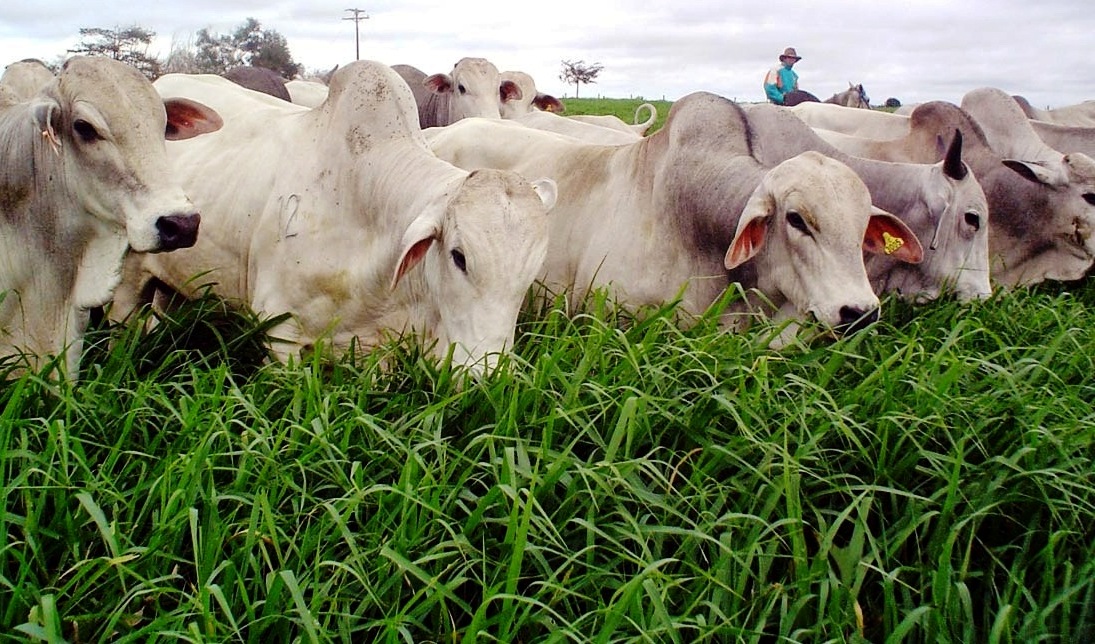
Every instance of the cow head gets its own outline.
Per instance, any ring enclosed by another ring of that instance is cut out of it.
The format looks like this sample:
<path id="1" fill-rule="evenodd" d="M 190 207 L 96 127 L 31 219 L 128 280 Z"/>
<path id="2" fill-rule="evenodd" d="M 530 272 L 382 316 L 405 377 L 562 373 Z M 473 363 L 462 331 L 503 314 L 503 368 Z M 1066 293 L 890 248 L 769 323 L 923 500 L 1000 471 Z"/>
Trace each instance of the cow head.
<path id="1" fill-rule="evenodd" d="M 132 249 L 140 251 L 163 251 L 192 245 L 196 238 L 199 216 L 195 208 L 171 178 L 164 142 L 165 138 L 184 138 L 220 128 L 220 120 L 214 111 L 191 101 L 162 101 L 149 81 L 133 67 L 105 58 L 77 58 L 68 60 L 58 77 L 45 87 L 35 103 L 34 118 L 44 144 L 45 154 L 59 156 L 64 180 L 80 201 L 80 207 L 108 230 L 124 230 Z"/>
<path id="2" fill-rule="evenodd" d="M 956 129 L 944 153 L 944 159 L 923 173 L 925 178 L 917 200 L 902 210 L 902 218 L 918 237 L 929 242 L 923 261 L 915 265 L 894 260 L 884 255 L 875 255 L 867 258 L 868 272 L 880 290 L 896 292 L 904 298 L 919 301 L 933 300 L 945 291 L 952 292 L 962 301 L 987 297 L 992 292 L 989 277 L 989 215 L 988 202 L 980 184 L 962 159 L 963 134 Z"/>
<path id="3" fill-rule="evenodd" d="M 494 64 L 483 58 L 462 58 L 455 66 L 451 74 L 434 74 L 426 78 L 423 83 L 431 92 L 449 96 L 449 117 L 451 121 L 472 117 L 501 118 L 500 105 L 507 102 L 520 100 L 523 95 L 521 89 L 511 80 L 503 80 Z"/>
<path id="4" fill-rule="evenodd" d="M 746 204 L 725 259 L 726 269 L 733 269 L 750 259 L 755 260 L 758 289 L 776 305 L 783 315 L 809 315 L 840 332 L 856 331 L 878 318 L 879 302 L 868 281 L 862 252 L 882 253 L 904 261 L 919 262 L 923 253 L 917 238 L 899 219 L 872 206 L 869 192 L 859 177 L 844 164 L 815 152 L 806 152 L 777 165 L 767 173 Z"/>
<path id="5" fill-rule="evenodd" d="M 1082 278 L 1095 262 L 1095 161 L 1080 152 L 1054 159 L 1035 161 L 1004 159 L 1003 164 L 1020 178 L 997 183 L 1002 198 L 996 200 L 1012 204 L 1017 208 L 1001 218 L 1007 229 L 993 228 L 993 278 L 1006 286 L 1030 284 L 1046 280 L 1074 280 Z M 1011 236 L 1012 244 L 1005 240 Z"/>
<path id="6" fill-rule="evenodd" d="M 400 258 L 392 278 L 392 288 L 397 288 L 415 266 L 422 263 L 416 288 L 423 288 L 429 309 L 434 312 L 437 357 L 443 357 L 453 345 L 453 362 L 468 365 L 474 373 L 481 373 L 497 362 L 498 354 L 512 348 L 518 312 L 534 279 L 540 274 L 547 252 L 547 212 L 555 204 L 557 185 L 548 179 L 529 182 L 514 173 L 496 170 L 481 170 L 470 173 L 444 202 L 433 205 L 405 230 Z"/>

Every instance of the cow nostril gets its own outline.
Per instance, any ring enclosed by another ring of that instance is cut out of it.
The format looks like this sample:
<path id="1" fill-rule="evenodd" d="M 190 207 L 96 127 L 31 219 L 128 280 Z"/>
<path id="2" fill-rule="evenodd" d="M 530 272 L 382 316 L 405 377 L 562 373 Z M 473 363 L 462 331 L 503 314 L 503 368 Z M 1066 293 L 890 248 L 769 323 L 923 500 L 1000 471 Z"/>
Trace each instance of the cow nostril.
<path id="1" fill-rule="evenodd" d="M 856 307 L 844 306 L 839 310 L 840 322 L 837 331 L 842 334 L 849 334 L 857 332 L 876 322 L 879 318 L 879 309 L 876 307 L 866 311 Z"/>
<path id="2" fill-rule="evenodd" d="M 189 215 L 173 215 L 160 217 L 156 222 L 156 227 L 159 237 L 159 250 L 165 251 L 190 247 L 194 245 L 196 241 L 200 222 L 200 216 L 197 212 Z"/>

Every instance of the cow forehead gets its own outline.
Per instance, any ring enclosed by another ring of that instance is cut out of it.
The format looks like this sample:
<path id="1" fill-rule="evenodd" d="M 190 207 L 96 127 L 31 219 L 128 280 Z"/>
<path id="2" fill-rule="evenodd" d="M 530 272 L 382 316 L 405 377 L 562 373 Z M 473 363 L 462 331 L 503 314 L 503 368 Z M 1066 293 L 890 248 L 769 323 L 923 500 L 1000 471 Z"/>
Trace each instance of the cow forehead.
<path id="1" fill-rule="evenodd" d="M 69 61 L 58 78 L 58 87 L 61 94 L 73 104 L 80 103 L 91 105 L 109 122 L 127 122 L 135 120 L 158 119 L 159 124 L 166 124 L 166 116 L 162 101 L 152 85 L 140 72 L 128 65 L 105 58 L 76 58 Z M 151 133 L 162 139 L 163 133 L 161 129 Z"/>
<path id="2" fill-rule="evenodd" d="M 455 80 L 468 80 L 478 78 L 495 79 L 499 78 L 499 73 L 495 65 L 487 60 L 482 58 L 464 58 L 459 61 L 453 69 L 452 76 Z"/>
<path id="3" fill-rule="evenodd" d="M 831 229 L 838 230 L 843 226 L 856 222 L 865 225 L 871 206 L 870 194 L 865 184 L 849 167 L 840 162 L 816 153 L 807 153 L 784 162 L 769 172 L 770 189 L 784 210 L 795 210 L 814 228 L 821 230 Z M 826 226 L 833 221 L 839 226 Z"/>

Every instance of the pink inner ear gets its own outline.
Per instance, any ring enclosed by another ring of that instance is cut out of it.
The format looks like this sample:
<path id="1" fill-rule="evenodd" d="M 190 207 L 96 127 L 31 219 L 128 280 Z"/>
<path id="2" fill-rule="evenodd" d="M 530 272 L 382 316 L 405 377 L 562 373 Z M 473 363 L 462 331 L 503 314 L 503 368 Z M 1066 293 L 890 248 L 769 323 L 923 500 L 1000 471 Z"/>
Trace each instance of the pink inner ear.
<path id="1" fill-rule="evenodd" d="M 563 113 L 566 109 L 559 100 L 553 96 L 544 94 L 538 94 L 533 101 L 533 105 L 542 110 L 554 113 Z"/>
<path id="2" fill-rule="evenodd" d="M 513 100 L 519 100 L 523 97 L 523 93 L 518 85 L 512 81 L 502 81 L 500 85 L 500 97 L 502 102 Z"/>
<path id="3" fill-rule="evenodd" d="M 434 240 L 433 236 L 415 242 L 404 254 L 391 283 L 391 288 L 394 289 L 402 277 L 422 260 L 425 256 L 430 246 Z"/>
<path id="4" fill-rule="evenodd" d="M 768 217 L 759 217 L 750 221 L 733 242 L 725 257 L 724 264 L 727 269 L 733 269 L 755 256 L 763 245 L 768 221 Z"/>
<path id="5" fill-rule="evenodd" d="M 923 249 L 917 236 L 901 222 L 892 216 L 872 215 L 869 220 L 862 246 L 866 252 L 892 257 L 897 260 L 909 263 L 920 263 L 923 259 Z M 891 245 L 891 252 L 886 252 L 887 240 Z M 893 240 L 900 240 L 899 243 Z"/>
<path id="6" fill-rule="evenodd" d="M 167 123 L 165 135 L 168 140 L 182 140 L 219 130 L 223 125 L 223 120 L 214 110 L 196 102 L 180 98 L 173 98 L 164 100 L 165 109 L 167 116 Z"/>
<path id="7" fill-rule="evenodd" d="M 437 93 L 452 92 L 452 79 L 446 74 L 434 74 L 423 80 L 423 85 L 431 91 Z"/>

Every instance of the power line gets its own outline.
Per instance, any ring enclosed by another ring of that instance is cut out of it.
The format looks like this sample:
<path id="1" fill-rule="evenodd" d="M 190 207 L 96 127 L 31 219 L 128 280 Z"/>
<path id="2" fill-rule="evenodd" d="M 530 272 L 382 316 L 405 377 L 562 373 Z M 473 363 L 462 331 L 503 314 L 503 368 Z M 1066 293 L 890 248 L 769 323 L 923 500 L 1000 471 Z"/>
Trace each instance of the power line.
<path id="1" fill-rule="evenodd" d="M 345 12 L 353 12 L 352 16 L 343 18 L 343 20 L 353 20 L 355 23 L 355 60 L 360 60 L 360 52 L 359 25 L 361 20 L 369 19 L 368 15 L 364 13 L 364 10 L 354 8 L 350 9 L 346 9 Z"/>

